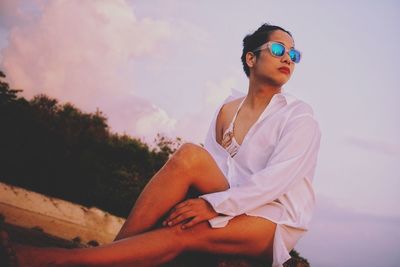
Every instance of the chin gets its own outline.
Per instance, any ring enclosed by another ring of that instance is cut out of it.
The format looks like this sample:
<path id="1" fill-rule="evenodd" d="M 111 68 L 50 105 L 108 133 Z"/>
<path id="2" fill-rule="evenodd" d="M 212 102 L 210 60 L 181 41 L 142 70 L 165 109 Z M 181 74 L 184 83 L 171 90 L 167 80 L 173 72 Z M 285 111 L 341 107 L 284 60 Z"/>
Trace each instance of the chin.
<path id="1" fill-rule="evenodd" d="M 267 83 L 271 85 L 273 85 L 279 87 L 283 86 L 283 85 L 289 81 L 290 77 L 291 76 L 285 75 L 283 75 L 279 73 L 279 75 L 275 75 L 260 77 L 259 81 L 264 82 L 262 83 Z"/>
<path id="2" fill-rule="evenodd" d="M 274 85 L 281 87 L 282 86 L 288 82 L 290 80 L 287 78 L 277 78 L 272 80 Z"/>

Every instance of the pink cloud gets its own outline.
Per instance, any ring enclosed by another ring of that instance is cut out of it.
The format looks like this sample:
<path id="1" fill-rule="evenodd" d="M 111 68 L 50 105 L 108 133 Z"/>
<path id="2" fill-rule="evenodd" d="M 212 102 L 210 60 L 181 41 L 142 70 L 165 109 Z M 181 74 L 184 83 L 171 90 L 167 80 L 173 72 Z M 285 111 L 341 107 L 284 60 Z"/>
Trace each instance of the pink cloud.
<path id="1" fill-rule="evenodd" d="M 144 127 L 142 122 L 138 133 L 137 121 L 143 116 L 162 119 L 151 120 L 159 126 L 165 125 L 170 128 L 174 123 L 162 109 L 153 106 L 148 100 L 138 98 L 135 94 L 135 77 L 125 70 L 131 61 L 143 56 L 154 56 L 160 49 L 161 44 L 171 38 L 172 34 L 171 25 L 167 22 L 150 18 L 137 19 L 130 5 L 123 0 L 117 1 L 83 1 L 73 0 L 69 1 L 55 0 L 43 3 L 41 14 L 29 23 L 15 25 L 10 32 L 8 45 L 2 52 L 2 66 L 12 87 L 24 89 L 23 95 L 29 98 L 39 93 L 43 93 L 56 98 L 64 102 L 68 101 L 87 111 L 94 111 L 97 107 L 108 115 L 110 124 L 114 130 L 124 131 L 130 134 L 153 134 L 144 129 L 152 129 L 149 125 Z M 7 10 L 18 10 L 18 6 L 13 2 L 7 1 Z"/>

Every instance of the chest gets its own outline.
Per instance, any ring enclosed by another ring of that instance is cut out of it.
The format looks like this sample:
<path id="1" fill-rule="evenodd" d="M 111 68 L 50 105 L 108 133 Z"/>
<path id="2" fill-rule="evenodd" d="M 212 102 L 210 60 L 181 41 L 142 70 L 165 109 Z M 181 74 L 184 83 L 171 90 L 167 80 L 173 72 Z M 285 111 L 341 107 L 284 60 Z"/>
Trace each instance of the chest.
<path id="1" fill-rule="evenodd" d="M 231 117 L 235 116 L 234 115 L 230 116 L 230 119 L 226 120 L 223 124 L 222 130 L 223 128 L 223 133 L 225 133 L 228 129 L 229 131 L 229 127 L 232 127 L 233 133 L 233 137 L 240 146 L 243 142 L 247 134 L 250 130 L 256 123 L 260 116 L 262 112 L 255 113 L 251 114 L 243 112 L 239 112 L 234 121 Z M 230 124 L 233 123 L 233 125 Z"/>
<path id="2" fill-rule="evenodd" d="M 266 167 L 269 160 L 273 154 L 278 143 L 284 131 L 285 125 L 287 118 L 283 113 L 278 112 L 260 120 L 257 118 L 249 119 L 243 118 L 244 120 L 240 122 L 238 118 L 234 133 L 236 141 L 241 145 L 237 153 L 234 157 L 234 161 L 242 168 L 246 169 L 250 172 L 258 171 Z"/>

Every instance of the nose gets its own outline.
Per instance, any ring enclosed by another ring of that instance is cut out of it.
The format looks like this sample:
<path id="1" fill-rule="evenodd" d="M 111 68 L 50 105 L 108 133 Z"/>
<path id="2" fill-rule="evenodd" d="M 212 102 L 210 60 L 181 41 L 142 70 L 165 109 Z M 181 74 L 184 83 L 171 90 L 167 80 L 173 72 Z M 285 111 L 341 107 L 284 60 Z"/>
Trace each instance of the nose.
<path id="1" fill-rule="evenodd" d="M 287 63 L 289 66 L 292 62 L 290 58 L 289 53 L 290 52 L 286 52 L 286 50 L 283 56 L 282 55 L 281 61 Z"/>

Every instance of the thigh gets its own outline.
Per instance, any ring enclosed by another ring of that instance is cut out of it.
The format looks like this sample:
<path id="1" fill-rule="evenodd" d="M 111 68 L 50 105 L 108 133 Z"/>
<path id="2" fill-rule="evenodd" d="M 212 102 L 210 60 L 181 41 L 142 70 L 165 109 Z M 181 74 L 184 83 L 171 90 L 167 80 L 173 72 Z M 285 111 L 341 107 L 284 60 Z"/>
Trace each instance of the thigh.
<path id="1" fill-rule="evenodd" d="M 248 256 L 272 260 L 274 235 L 275 235 L 276 224 L 273 222 L 264 218 L 245 215 L 241 215 L 234 218 L 223 228 L 211 228 L 207 222 L 199 224 L 190 229 L 182 231 L 182 235 L 186 236 L 188 243 L 187 249 L 190 250 L 199 251 L 222 254 L 232 254 Z"/>

